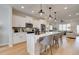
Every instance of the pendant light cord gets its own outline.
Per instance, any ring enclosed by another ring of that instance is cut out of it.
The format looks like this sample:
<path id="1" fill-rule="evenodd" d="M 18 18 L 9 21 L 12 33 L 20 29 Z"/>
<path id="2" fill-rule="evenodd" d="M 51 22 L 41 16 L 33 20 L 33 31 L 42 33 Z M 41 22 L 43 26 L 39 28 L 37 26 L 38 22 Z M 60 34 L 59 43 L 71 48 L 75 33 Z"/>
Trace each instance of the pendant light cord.
<path id="1" fill-rule="evenodd" d="M 51 10 L 53 8 L 49 7 L 49 10 L 50 12 L 49 12 L 51 16 Z"/>
<path id="2" fill-rule="evenodd" d="M 42 0 L 41 0 L 40 9 L 42 9 Z"/>
<path id="3" fill-rule="evenodd" d="M 40 9 L 42 9 L 42 4 L 40 4 Z"/>

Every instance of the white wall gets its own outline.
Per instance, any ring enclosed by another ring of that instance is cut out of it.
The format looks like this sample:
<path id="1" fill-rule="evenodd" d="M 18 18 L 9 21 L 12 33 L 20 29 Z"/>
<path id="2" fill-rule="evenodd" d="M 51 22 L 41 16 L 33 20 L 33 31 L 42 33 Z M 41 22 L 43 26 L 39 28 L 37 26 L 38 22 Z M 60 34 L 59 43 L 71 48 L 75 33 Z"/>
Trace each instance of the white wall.
<path id="1" fill-rule="evenodd" d="M 6 5 L 0 5 L 0 24 L 1 22 L 0 27 L 0 45 L 10 44 L 9 41 L 11 41 L 12 35 L 11 37 L 12 33 L 12 28 L 11 30 L 12 27 L 11 26 L 12 22 L 11 24 L 12 16 L 12 8 L 10 6 Z"/>
<path id="2" fill-rule="evenodd" d="M 24 25 L 25 21 L 24 23 L 25 19 L 26 18 L 22 17 L 13 15 L 12 18 L 12 26 L 15 27 L 25 27 L 25 23 Z"/>

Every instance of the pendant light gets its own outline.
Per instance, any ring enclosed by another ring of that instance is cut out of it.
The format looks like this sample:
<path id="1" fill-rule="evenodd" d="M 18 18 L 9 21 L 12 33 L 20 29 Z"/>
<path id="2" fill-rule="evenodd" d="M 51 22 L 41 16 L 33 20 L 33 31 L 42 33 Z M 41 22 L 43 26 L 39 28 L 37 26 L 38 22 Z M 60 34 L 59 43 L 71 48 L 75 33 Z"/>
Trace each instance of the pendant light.
<path id="1" fill-rule="evenodd" d="M 57 21 L 56 18 L 56 12 L 54 12 L 55 18 L 54 17 L 55 23 Z"/>
<path id="2" fill-rule="evenodd" d="M 62 25 L 64 21 L 62 20 L 60 20 L 60 22 Z"/>
<path id="3" fill-rule="evenodd" d="M 51 13 L 52 7 L 49 7 L 49 12 L 50 10 L 49 14 L 50 12 L 49 16 L 49 20 L 50 19 L 54 18 L 51 16 Z"/>
<path id="4" fill-rule="evenodd" d="M 42 8 L 42 3 L 40 6 L 40 11 L 38 13 L 41 15 L 45 14 L 45 13 Z"/>

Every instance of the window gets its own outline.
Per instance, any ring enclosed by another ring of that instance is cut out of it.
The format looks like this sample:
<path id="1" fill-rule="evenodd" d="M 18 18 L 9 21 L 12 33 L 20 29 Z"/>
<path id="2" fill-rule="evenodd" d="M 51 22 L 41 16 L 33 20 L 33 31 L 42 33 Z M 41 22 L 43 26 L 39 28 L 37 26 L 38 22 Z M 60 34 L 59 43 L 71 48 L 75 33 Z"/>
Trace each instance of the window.
<path id="1" fill-rule="evenodd" d="M 66 24 L 63 24 L 63 31 L 66 31 L 67 29 Z"/>
<path id="2" fill-rule="evenodd" d="M 50 30 L 53 30 L 53 26 L 51 24 L 49 27 Z"/>
<path id="3" fill-rule="evenodd" d="M 71 24 L 67 24 L 67 31 L 70 31 L 71 29 Z"/>
<path id="4" fill-rule="evenodd" d="M 62 31 L 70 31 L 71 29 L 71 24 L 59 24 L 59 30 Z"/>
<path id="5" fill-rule="evenodd" d="M 59 24 L 59 30 L 62 31 L 63 29 L 62 30 L 63 26 L 62 24 Z"/>
<path id="6" fill-rule="evenodd" d="M 79 25 L 77 25 L 77 34 L 79 34 Z"/>

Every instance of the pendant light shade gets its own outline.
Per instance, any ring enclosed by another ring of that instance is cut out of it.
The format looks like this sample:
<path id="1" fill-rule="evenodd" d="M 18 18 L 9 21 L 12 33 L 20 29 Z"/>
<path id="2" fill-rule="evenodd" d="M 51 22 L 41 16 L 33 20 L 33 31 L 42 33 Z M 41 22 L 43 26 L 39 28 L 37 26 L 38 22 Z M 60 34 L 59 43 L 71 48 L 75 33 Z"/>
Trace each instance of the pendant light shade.
<path id="1" fill-rule="evenodd" d="M 42 3 L 40 6 L 40 9 L 38 13 L 41 15 L 45 14 L 45 13 L 42 8 Z"/>
<path id="2" fill-rule="evenodd" d="M 42 8 L 38 13 L 41 15 L 45 13 L 46 12 L 43 12 Z"/>
<path id="3" fill-rule="evenodd" d="M 49 7 L 49 12 L 50 10 L 49 14 L 50 12 L 49 16 L 49 20 L 50 19 L 54 18 L 51 16 L 51 11 L 52 7 Z"/>
<path id="4" fill-rule="evenodd" d="M 52 9 L 52 7 L 49 7 L 49 9 Z"/>
<path id="5" fill-rule="evenodd" d="M 56 12 L 53 13 L 56 15 Z"/>
<path id="6" fill-rule="evenodd" d="M 50 14 L 49 17 L 52 17 Z"/>
<path id="7" fill-rule="evenodd" d="M 49 18 L 53 18 L 50 14 L 49 17 Z"/>
<path id="8" fill-rule="evenodd" d="M 55 16 L 54 20 L 55 20 L 56 23 L 56 12 L 54 12 Z"/>
<path id="9" fill-rule="evenodd" d="M 62 23 L 65 21 L 61 20 L 59 21 Z"/>

